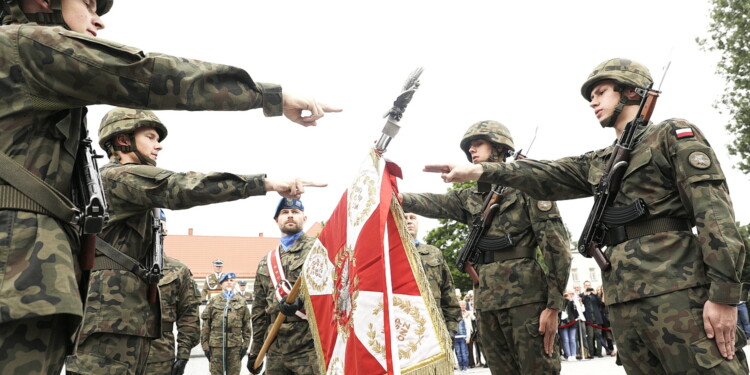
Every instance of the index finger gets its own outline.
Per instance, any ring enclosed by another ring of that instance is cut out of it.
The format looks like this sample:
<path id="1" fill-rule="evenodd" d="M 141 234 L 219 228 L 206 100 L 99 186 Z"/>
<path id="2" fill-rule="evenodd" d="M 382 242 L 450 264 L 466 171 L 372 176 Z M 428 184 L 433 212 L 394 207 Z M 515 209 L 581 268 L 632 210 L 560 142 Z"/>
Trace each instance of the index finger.
<path id="1" fill-rule="evenodd" d="M 301 184 L 302 186 L 319 187 L 325 187 L 329 184 L 321 182 L 306 181 L 302 181 Z"/>
<path id="2" fill-rule="evenodd" d="M 449 173 L 451 169 L 449 165 L 441 164 L 437 164 L 435 165 L 427 165 L 423 168 L 423 172 L 442 173 Z"/>

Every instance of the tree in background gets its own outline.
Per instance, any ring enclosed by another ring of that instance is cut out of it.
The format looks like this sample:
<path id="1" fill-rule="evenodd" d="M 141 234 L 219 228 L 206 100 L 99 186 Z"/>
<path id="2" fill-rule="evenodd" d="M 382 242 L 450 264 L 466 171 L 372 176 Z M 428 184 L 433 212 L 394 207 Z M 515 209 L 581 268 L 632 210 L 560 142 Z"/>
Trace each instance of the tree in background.
<path id="1" fill-rule="evenodd" d="M 744 0 L 712 0 L 713 6 L 711 13 L 712 21 L 709 26 L 710 39 L 697 39 L 698 44 L 708 51 L 720 51 L 721 57 L 717 65 L 717 73 L 725 78 L 727 87 L 720 99 L 714 106 L 721 112 L 724 108 L 731 117 L 726 127 L 729 132 L 735 135 L 735 139 L 728 147 L 730 155 L 740 155 L 739 169 L 744 173 L 750 173 L 750 32 L 750 1 Z"/>

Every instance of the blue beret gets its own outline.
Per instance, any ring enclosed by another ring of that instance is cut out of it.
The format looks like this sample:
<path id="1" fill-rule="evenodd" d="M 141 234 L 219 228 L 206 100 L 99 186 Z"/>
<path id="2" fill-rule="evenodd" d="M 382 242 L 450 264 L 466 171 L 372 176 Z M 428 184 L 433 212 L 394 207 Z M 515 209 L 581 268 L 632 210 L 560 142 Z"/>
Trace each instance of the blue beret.
<path id="1" fill-rule="evenodd" d="M 304 211 L 304 207 L 301 201 L 297 199 L 289 198 L 282 198 L 277 206 L 276 211 L 275 209 L 274 219 L 277 219 L 279 212 L 283 209 L 290 209 L 295 208 Z"/>
<path id="2" fill-rule="evenodd" d="M 223 275 L 222 276 L 219 280 L 219 284 L 220 284 L 224 281 L 231 278 L 231 279 L 235 279 L 236 277 L 235 273 L 231 272 Z"/>

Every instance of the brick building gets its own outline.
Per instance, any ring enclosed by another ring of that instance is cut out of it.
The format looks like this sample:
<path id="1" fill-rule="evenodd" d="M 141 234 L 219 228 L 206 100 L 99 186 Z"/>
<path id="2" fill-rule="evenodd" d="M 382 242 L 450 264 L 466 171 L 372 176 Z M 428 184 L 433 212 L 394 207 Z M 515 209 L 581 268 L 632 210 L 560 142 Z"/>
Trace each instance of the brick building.
<path id="1" fill-rule="evenodd" d="M 248 290 L 252 290 L 258 263 L 270 251 L 279 245 L 280 237 L 266 237 L 263 233 L 259 233 L 258 237 L 206 236 L 193 235 L 193 230 L 189 229 L 187 235 L 176 235 L 170 234 L 165 237 L 164 248 L 167 255 L 178 259 L 187 265 L 191 270 L 199 288 L 202 288 L 207 275 L 213 272 L 212 260 L 221 259 L 224 263 L 223 272 L 233 272 L 237 275 L 237 279 L 248 280 Z M 322 229 L 321 223 L 315 222 L 305 231 L 308 236 L 317 237 Z"/>

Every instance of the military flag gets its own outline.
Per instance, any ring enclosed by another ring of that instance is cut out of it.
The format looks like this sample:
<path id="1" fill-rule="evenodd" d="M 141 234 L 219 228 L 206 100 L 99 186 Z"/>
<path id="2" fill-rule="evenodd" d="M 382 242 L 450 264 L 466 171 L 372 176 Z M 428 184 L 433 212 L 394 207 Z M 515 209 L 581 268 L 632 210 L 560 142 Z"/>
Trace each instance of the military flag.
<path id="1" fill-rule="evenodd" d="M 438 308 L 430 293 L 427 281 L 412 239 L 406 230 L 403 212 L 396 198 L 398 190 L 396 178 L 401 176 L 399 167 L 394 163 L 386 161 L 373 149 L 364 160 L 353 182 L 344 194 L 308 255 L 302 274 L 302 287 L 305 292 L 305 307 L 318 354 L 318 365 L 322 374 L 452 374 L 454 365 L 451 342 Z"/>

